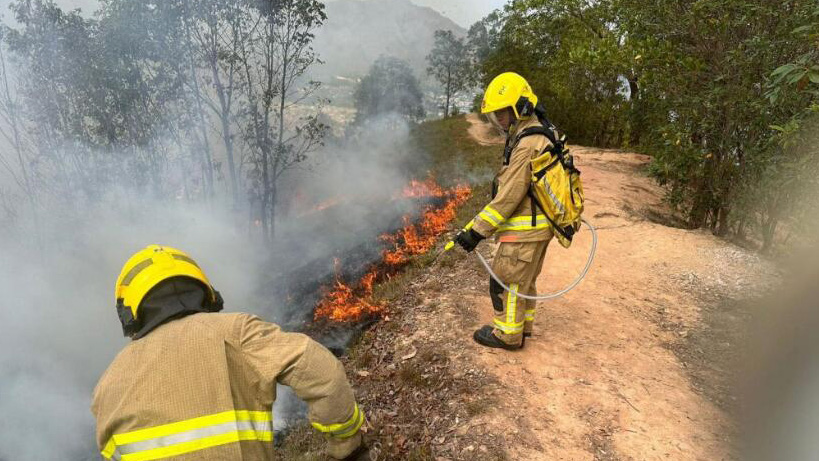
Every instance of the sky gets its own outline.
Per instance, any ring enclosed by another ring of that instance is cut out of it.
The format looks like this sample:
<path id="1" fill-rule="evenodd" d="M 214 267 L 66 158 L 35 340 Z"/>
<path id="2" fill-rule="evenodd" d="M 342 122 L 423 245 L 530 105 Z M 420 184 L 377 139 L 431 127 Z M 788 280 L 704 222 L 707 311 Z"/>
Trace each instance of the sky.
<path id="1" fill-rule="evenodd" d="M 494 10 L 502 7 L 508 0 L 410 0 L 415 4 L 432 8 L 448 17 L 460 25 L 466 28 Z M 67 10 L 81 8 L 83 12 L 89 15 L 94 12 L 99 0 L 54 0 L 58 5 Z M 11 16 L 8 7 L 12 0 L 0 0 L 0 11 L 5 19 Z"/>
<path id="2" fill-rule="evenodd" d="M 445 15 L 463 27 L 467 28 L 496 9 L 501 8 L 508 0 L 410 0 L 415 4 L 429 7 Z"/>

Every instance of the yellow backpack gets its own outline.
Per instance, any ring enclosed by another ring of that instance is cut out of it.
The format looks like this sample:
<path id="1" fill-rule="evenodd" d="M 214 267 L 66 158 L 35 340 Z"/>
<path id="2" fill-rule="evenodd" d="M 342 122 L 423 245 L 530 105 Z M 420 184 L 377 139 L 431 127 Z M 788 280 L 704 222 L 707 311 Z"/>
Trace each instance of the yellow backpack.
<path id="1" fill-rule="evenodd" d="M 574 166 L 573 157 L 565 146 L 566 135 L 558 137 L 555 128 L 542 113 L 537 113 L 543 126 L 525 129 L 515 139 L 515 145 L 524 137 L 534 135 L 545 135 L 553 145 L 531 160 L 532 175 L 528 193 L 532 204 L 532 225 L 535 226 L 538 208 L 551 224 L 555 236 L 563 247 L 569 248 L 575 233 L 579 230 L 584 206 L 584 194 L 579 170 Z"/>

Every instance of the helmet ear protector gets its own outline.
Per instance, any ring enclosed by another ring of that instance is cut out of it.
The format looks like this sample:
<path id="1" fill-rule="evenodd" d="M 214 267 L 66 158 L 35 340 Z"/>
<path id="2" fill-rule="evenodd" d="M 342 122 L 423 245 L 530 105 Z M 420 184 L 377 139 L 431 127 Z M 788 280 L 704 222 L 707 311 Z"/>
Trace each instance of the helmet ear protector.
<path id="1" fill-rule="evenodd" d="M 515 112 L 519 119 L 522 118 L 529 117 L 535 113 L 535 106 L 526 96 L 521 96 L 518 100 L 515 106 Z"/>
<path id="2" fill-rule="evenodd" d="M 116 308 L 118 316 L 122 326 L 123 334 L 128 337 L 132 336 L 140 330 L 141 322 L 134 317 L 132 309 L 124 304 L 124 298 L 118 298 Z M 220 292 L 211 288 L 214 297 L 206 295 L 202 308 L 204 312 L 208 312 L 212 313 L 222 311 L 224 302 Z M 206 292 L 211 291 L 203 286 Z M 197 280 L 197 282 L 202 283 Z"/>

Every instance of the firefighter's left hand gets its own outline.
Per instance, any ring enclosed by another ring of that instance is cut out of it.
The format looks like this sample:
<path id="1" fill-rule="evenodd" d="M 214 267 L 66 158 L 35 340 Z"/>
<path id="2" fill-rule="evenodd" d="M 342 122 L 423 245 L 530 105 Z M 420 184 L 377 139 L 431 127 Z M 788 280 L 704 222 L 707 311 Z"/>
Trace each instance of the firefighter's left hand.
<path id="1" fill-rule="evenodd" d="M 467 230 L 461 230 L 455 237 L 454 241 L 462 247 L 466 252 L 471 252 L 475 249 L 479 242 L 485 238 L 479 233 L 472 229 Z"/>

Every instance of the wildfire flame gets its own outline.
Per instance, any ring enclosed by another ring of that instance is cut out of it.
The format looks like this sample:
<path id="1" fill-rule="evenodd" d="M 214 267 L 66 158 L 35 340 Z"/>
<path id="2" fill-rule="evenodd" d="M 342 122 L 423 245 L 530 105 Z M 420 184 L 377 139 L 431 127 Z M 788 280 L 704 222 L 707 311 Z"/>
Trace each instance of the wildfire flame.
<path id="1" fill-rule="evenodd" d="M 358 320 L 366 316 L 378 314 L 383 310 L 383 306 L 365 300 L 371 296 L 374 282 L 378 273 L 374 269 L 367 273 L 359 282 L 359 289 L 355 290 L 340 279 L 340 261 L 336 257 L 334 261 L 335 265 L 336 279 L 332 288 L 319 303 L 314 314 L 315 319 L 324 318 L 335 322 L 353 321 Z"/>
<path id="2" fill-rule="evenodd" d="M 384 234 L 378 238 L 393 248 L 383 251 L 381 263 L 372 267 L 359 281 L 355 288 L 346 284 L 340 279 L 339 260 L 335 259 L 336 279 L 332 287 L 319 303 L 314 313 L 314 320 L 326 319 L 337 322 L 354 322 L 366 317 L 380 314 L 385 309 L 383 305 L 369 301 L 375 281 L 391 277 L 414 256 L 425 253 L 433 248 L 438 237 L 448 229 L 448 225 L 455 217 L 457 208 L 467 200 L 472 191 L 467 185 L 460 185 L 450 189 L 444 189 L 430 176 L 426 181 L 413 180 L 403 190 L 403 197 L 431 197 L 446 198 L 445 204 L 438 207 L 428 206 L 424 211 L 418 224 L 413 224 L 409 215 L 403 217 L 404 228 L 392 234 Z"/>
<path id="3" fill-rule="evenodd" d="M 425 181 L 413 180 L 402 189 L 401 197 L 409 198 L 445 197 L 450 192 L 442 188 L 436 181 L 431 174 Z"/>

